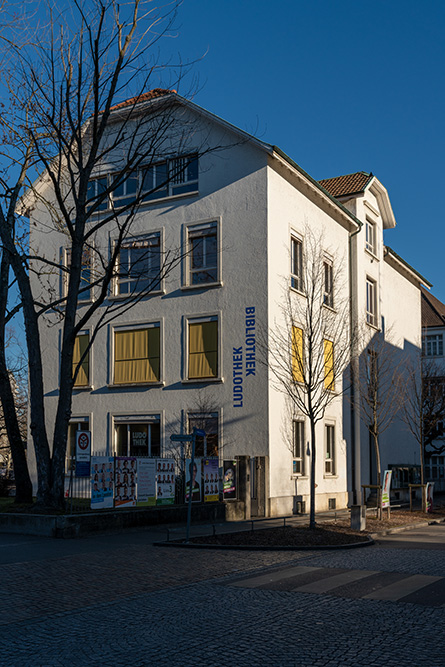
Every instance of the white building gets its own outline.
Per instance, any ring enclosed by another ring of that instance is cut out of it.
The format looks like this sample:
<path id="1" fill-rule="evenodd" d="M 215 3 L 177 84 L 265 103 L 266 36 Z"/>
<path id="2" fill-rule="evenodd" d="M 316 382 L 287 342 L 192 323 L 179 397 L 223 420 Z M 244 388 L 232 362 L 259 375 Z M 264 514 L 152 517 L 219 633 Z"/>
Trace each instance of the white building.
<path id="1" fill-rule="evenodd" d="M 422 328 L 423 332 L 422 349 L 424 359 L 429 362 L 433 362 L 437 369 L 438 377 L 445 378 L 445 353 L 444 348 L 445 326 L 445 305 L 424 288 L 422 288 Z M 445 491 L 445 439 L 444 422 L 440 420 L 435 429 L 435 439 L 425 447 L 425 475 L 427 481 L 434 481 L 434 491 Z"/>
<path id="2" fill-rule="evenodd" d="M 323 240 L 326 262 L 341 267 L 343 299 L 352 304 L 345 327 L 361 324 L 369 337 L 391 328 L 393 345 L 402 355 L 419 348 L 420 332 L 420 286 L 424 279 L 383 243 L 383 231 L 396 227 L 387 191 L 375 176 L 362 172 L 318 183 L 278 148 L 251 137 L 194 104 L 165 91 L 177 100 L 180 112 L 194 128 L 179 152 L 171 138 L 171 157 L 149 170 L 153 185 L 167 170 L 174 171 L 184 155 L 189 162 L 180 179 L 173 180 L 140 208 L 120 255 L 120 265 L 130 267 L 129 275 L 116 278 L 106 306 L 124 300 L 138 286 L 134 267 L 148 247 L 151 251 L 144 265 L 147 281 L 157 274 L 165 251 L 180 248 L 184 256 L 148 295 L 100 329 L 78 377 L 73 399 L 69 446 L 73 446 L 75 429 L 91 429 L 94 450 L 112 453 L 157 456 L 169 453 L 171 433 L 185 431 L 197 423 L 208 432 L 206 455 L 217 453 L 221 461 L 240 456 L 251 457 L 252 515 L 270 515 L 293 512 L 296 498 L 308 504 L 309 492 L 308 423 L 292 427 L 283 394 L 272 388 L 269 368 L 259 362 L 258 339 L 279 321 L 284 288 L 304 299 L 298 275 L 307 229 Z M 343 507 L 358 500 L 362 485 L 373 482 L 368 432 L 350 401 L 338 392 L 318 426 L 317 491 L 316 509 Z M 32 247 L 58 262 L 69 263 L 65 238 L 38 204 L 30 214 Z M 43 333 L 47 419 L 51 424 L 56 410 L 61 325 L 54 324 Z M 382 470 L 391 464 L 418 464 L 416 445 L 401 426 L 395 423 L 382 439 Z M 134 114 L 150 114 L 163 97 L 141 101 Z M 100 317 L 100 310 L 79 339 L 78 352 L 89 339 Z M 95 238 L 96 245 L 113 248 L 113 228 Z M 63 275 L 49 277 L 52 287 L 64 294 Z M 79 305 L 79 313 L 87 301 L 95 298 L 94 289 L 87 289 Z M 114 205 L 131 192 L 115 192 Z M 94 187 L 107 177 L 105 165 Z"/>

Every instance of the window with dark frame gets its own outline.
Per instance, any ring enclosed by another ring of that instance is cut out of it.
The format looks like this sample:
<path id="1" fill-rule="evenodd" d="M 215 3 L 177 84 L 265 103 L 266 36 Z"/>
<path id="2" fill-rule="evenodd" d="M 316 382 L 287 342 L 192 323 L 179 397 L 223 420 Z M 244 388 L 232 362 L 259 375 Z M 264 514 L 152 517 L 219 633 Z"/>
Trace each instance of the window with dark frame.
<path id="1" fill-rule="evenodd" d="M 323 301 L 324 305 L 333 308 L 334 306 L 334 297 L 333 274 L 333 264 L 329 260 L 325 260 L 323 264 L 324 282 L 324 286 Z"/>
<path id="2" fill-rule="evenodd" d="M 335 475 L 335 426 L 331 424 L 325 424 L 325 469 L 324 471 L 326 475 Z"/>
<path id="3" fill-rule="evenodd" d="M 304 427 L 305 425 L 303 420 L 293 420 L 293 474 L 304 475 L 305 472 L 304 465 L 305 430 Z"/>
<path id="4" fill-rule="evenodd" d="M 303 291 L 303 245 L 301 240 L 291 236 L 291 287 L 300 291 Z"/>
<path id="5" fill-rule="evenodd" d="M 207 436 L 197 436 L 195 443 L 195 455 L 198 457 L 218 457 L 218 412 L 210 413 L 188 413 L 188 429 L 189 433 L 193 433 L 193 428 L 204 431 Z"/>

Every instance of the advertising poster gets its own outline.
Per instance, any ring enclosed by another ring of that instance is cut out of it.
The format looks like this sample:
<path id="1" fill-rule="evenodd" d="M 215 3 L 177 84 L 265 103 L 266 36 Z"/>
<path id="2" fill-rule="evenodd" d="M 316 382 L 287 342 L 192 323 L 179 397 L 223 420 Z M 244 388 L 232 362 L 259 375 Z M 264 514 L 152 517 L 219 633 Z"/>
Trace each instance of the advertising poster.
<path id="1" fill-rule="evenodd" d="M 91 467 L 92 471 L 91 478 L 91 509 L 100 509 L 113 508 L 114 504 L 114 457 L 98 456 L 91 456 Z"/>
<path id="2" fill-rule="evenodd" d="M 155 479 L 156 473 L 156 461 L 153 459 L 141 458 L 137 458 L 137 506 L 154 506 L 156 503 L 156 483 Z"/>
<path id="3" fill-rule="evenodd" d="M 190 480 L 192 477 L 192 502 L 201 502 L 202 498 L 202 492 L 201 488 L 202 480 L 202 459 L 195 457 L 194 462 L 193 470 L 191 470 L 191 459 L 186 459 L 186 467 L 185 502 L 189 501 Z"/>
<path id="4" fill-rule="evenodd" d="M 233 499 L 237 499 L 236 478 L 236 460 L 229 461 L 223 461 L 223 494 L 224 500 Z"/>
<path id="5" fill-rule="evenodd" d="M 90 477 L 91 446 L 91 431 L 76 431 L 76 458 L 75 473 L 76 477 Z"/>
<path id="6" fill-rule="evenodd" d="M 173 459 L 156 459 L 156 505 L 167 505 L 174 504 L 175 500 L 175 463 Z"/>
<path id="7" fill-rule="evenodd" d="M 210 458 L 208 459 L 203 459 L 203 478 L 204 498 L 204 502 L 217 502 L 219 499 L 219 483 L 218 458 Z"/>
<path id="8" fill-rule="evenodd" d="M 382 496 L 382 508 L 386 508 L 390 506 L 390 491 L 392 471 L 386 470 L 383 477 Z"/>
<path id="9" fill-rule="evenodd" d="M 136 457 L 116 457 L 115 470 L 115 507 L 131 507 L 136 505 L 137 466 L 137 461 Z"/>
<path id="10" fill-rule="evenodd" d="M 433 510 L 433 494 L 434 482 L 428 482 L 426 486 L 426 504 L 427 512 L 431 513 Z"/>

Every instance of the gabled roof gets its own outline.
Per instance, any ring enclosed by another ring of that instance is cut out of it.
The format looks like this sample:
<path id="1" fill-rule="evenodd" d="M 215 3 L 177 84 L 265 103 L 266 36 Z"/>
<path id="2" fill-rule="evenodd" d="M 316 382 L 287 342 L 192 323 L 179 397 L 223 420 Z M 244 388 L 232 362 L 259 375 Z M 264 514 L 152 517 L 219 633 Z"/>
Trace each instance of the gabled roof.
<path id="1" fill-rule="evenodd" d="M 424 288 L 421 286 L 421 302 L 422 324 L 423 327 L 441 327 L 445 326 L 445 305 Z"/>
<path id="2" fill-rule="evenodd" d="M 156 88 L 141 94 L 137 96 L 126 100 L 111 107 L 109 111 L 112 111 L 123 108 L 136 105 L 136 104 L 148 101 L 156 98 L 161 97 L 168 95 L 172 93 L 176 93 L 176 90 L 172 90 L 159 88 Z"/>
<path id="3" fill-rule="evenodd" d="M 333 197 L 341 197 L 363 193 L 368 184 L 370 183 L 374 174 L 361 171 L 341 176 L 320 180 L 319 184 L 327 190 Z"/>

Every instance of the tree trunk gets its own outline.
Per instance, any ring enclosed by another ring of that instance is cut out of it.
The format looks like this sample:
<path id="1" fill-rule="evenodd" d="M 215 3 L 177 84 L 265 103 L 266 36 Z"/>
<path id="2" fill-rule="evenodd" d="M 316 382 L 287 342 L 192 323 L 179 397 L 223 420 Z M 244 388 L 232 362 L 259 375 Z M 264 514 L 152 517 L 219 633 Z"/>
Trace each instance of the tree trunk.
<path id="1" fill-rule="evenodd" d="M 311 438 L 311 467 L 310 490 L 310 517 L 309 528 L 314 529 L 316 525 L 315 518 L 315 495 L 316 485 L 315 481 L 316 461 L 316 447 L 315 428 L 315 424 L 312 417 L 310 422 Z"/>
<path id="2" fill-rule="evenodd" d="M 376 460 L 377 478 L 377 516 L 379 520 L 382 520 L 382 501 L 381 478 L 381 465 L 379 445 L 378 440 L 378 436 L 375 431 L 373 434 L 373 439 L 374 443 Z"/>

